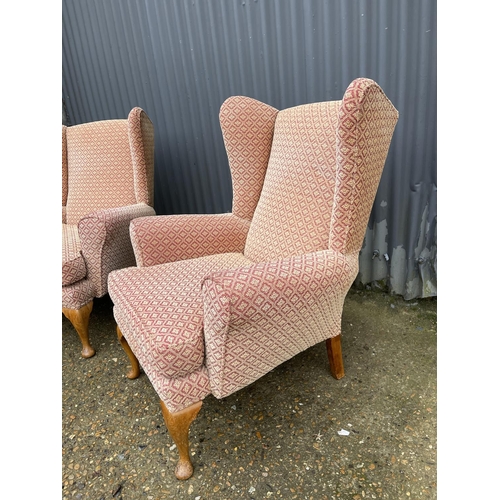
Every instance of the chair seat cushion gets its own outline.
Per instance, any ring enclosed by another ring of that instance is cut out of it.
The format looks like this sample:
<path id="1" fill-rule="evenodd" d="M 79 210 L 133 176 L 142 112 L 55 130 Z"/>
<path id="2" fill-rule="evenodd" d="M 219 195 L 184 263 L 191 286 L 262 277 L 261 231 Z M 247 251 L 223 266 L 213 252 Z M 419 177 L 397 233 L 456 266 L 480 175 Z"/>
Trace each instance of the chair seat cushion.
<path id="1" fill-rule="evenodd" d="M 80 250 L 80 242 L 77 225 L 62 224 L 62 286 L 68 286 L 86 277 L 87 272 L 86 265 Z"/>
<path id="2" fill-rule="evenodd" d="M 159 385 L 162 378 L 179 378 L 198 370 L 204 361 L 203 312 L 202 285 L 205 277 L 216 271 L 241 267 L 252 263 L 240 253 L 226 253 L 141 268 L 128 268 L 112 272 L 108 279 L 108 290 L 114 304 L 114 316 L 121 330 L 135 355 L 154 386 Z"/>

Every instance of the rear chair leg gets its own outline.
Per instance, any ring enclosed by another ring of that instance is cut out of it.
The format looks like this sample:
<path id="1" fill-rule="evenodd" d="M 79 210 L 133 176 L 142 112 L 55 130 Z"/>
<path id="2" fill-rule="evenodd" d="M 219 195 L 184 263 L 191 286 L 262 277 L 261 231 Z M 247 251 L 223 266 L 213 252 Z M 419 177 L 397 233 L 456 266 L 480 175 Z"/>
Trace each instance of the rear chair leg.
<path id="1" fill-rule="evenodd" d="M 122 333 L 118 325 L 116 327 L 118 339 L 122 347 L 128 356 L 131 364 L 131 368 L 127 374 L 127 378 L 132 379 L 137 378 L 140 374 L 140 366 L 137 358 L 132 351 L 128 343 Z"/>
<path id="2" fill-rule="evenodd" d="M 345 374 L 344 371 L 341 342 L 341 334 L 326 340 L 326 344 L 328 357 L 331 373 L 334 378 L 339 379 L 343 378 Z"/>
<path id="3" fill-rule="evenodd" d="M 64 315 L 71 323 L 76 330 L 80 338 L 82 345 L 82 357 L 87 358 L 94 356 L 95 352 L 94 348 L 90 345 L 89 338 L 89 328 L 88 330 L 90 316 L 93 306 L 93 300 L 78 309 L 61 308 Z"/>
<path id="4" fill-rule="evenodd" d="M 176 479 L 185 480 L 192 476 L 193 472 L 193 468 L 189 453 L 189 427 L 196 417 L 202 405 L 202 400 L 178 412 L 171 413 L 168 409 L 163 401 L 160 401 L 163 415 L 167 428 L 178 449 L 179 455 L 179 459 L 175 469 Z"/>

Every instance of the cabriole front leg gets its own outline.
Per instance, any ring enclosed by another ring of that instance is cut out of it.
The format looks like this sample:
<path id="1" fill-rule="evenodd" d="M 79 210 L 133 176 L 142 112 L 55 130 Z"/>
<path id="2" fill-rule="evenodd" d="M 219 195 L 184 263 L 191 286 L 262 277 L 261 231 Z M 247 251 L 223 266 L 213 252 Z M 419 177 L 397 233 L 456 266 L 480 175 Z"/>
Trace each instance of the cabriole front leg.
<path id="1" fill-rule="evenodd" d="M 89 338 L 89 322 L 90 316 L 93 306 L 93 301 L 90 301 L 79 309 L 61 308 L 64 315 L 71 323 L 79 335 L 82 345 L 82 357 L 87 358 L 94 356 L 96 350 L 90 345 Z"/>
<path id="2" fill-rule="evenodd" d="M 122 333 L 118 325 L 117 325 L 116 329 L 119 342 L 126 353 L 129 359 L 131 364 L 131 368 L 127 374 L 127 378 L 132 379 L 137 378 L 140 374 L 140 367 L 139 362 L 137 358 L 132 351 L 128 343 Z"/>
<path id="3" fill-rule="evenodd" d="M 178 412 L 172 413 L 170 412 L 163 401 L 160 401 L 163 415 L 167 428 L 171 436 L 175 443 L 179 453 L 179 459 L 175 469 L 176 479 L 185 480 L 192 476 L 193 472 L 193 468 L 189 453 L 189 427 L 196 417 L 202 405 L 202 400 Z"/>

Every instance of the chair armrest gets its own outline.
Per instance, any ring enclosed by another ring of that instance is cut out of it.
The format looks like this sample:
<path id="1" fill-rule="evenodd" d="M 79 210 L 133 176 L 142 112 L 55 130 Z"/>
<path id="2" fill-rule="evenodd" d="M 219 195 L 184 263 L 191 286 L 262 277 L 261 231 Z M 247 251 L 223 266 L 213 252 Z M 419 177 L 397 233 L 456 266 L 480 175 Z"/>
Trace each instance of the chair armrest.
<path id="1" fill-rule="evenodd" d="M 266 310 L 271 307 L 280 309 L 275 312 L 286 315 L 302 314 L 302 309 L 333 290 L 342 290 L 345 295 L 355 279 L 358 269 L 358 254 L 344 255 L 331 250 L 320 251 L 252 265 L 213 273 L 205 278 L 203 284 L 204 294 L 208 297 L 221 294 L 226 296 L 231 307 L 231 316 L 233 320 L 253 320 L 258 310 Z"/>
<path id="2" fill-rule="evenodd" d="M 133 247 L 138 267 L 146 267 L 164 263 L 222 253 L 237 252 L 243 252 L 250 222 L 235 216 L 229 212 L 225 214 L 173 215 L 150 217 L 135 220 L 131 223 L 130 232 Z"/>
<path id="3" fill-rule="evenodd" d="M 283 362 L 309 347 L 340 333 L 342 308 L 345 297 L 357 274 L 358 266 L 358 254 L 345 256 L 330 249 L 270 262 L 260 263 L 236 269 L 217 272 L 206 277 L 202 286 L 204 313 L 204 331 L 206 351 L 206 365 L 209 372 L 212 391 L 216 397 L 224 397 L 252 382 Z"/>
<path id="4" fill-rule="evenodd" d="M 142 203 L 134 205 L 100 210 L 84 216 L 78 223 L 78 229 L 81 246 L 81 251 L 87 266 L 87 276 L 94 285 L 97 291 L 97 298 L 107 293 L 107 278 L 110 271 L 136 265 L 130 238 L 129 226 L 131 220 L 140 217 L 151 216 L 155 214 L 154 208 Z"/>

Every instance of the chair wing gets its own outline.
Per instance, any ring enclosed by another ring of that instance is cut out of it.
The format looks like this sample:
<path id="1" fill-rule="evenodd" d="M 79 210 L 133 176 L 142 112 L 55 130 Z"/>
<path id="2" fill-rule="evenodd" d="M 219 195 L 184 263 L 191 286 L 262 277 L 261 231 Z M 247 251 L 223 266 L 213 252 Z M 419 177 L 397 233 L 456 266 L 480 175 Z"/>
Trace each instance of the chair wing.
<path id="1" fill-rule="evenodd" d="M 251 220 L 260 196 L 266 172 L 272 145 L 275 122 L 278 110 L 257 100 L 242 96 L 234 96 L 229 98 L 222 104 L 219 116 L 222 132 L 231 171 L 233 187 L 233 204 L 232 213 L 236 216 L 244 219 Z"/>
<path id="2" fill-rule="evenodd" d="M 336 184 L 329 241 L 329 247 L 346 254 L 356 252 L 360 250 L 379 183 L 399 114 L 382 90 L 373 80 L 362 78 L 353 81 L 346 91 L 339 110 L 339 124 L 336 134 L 337 167 Z"/>

